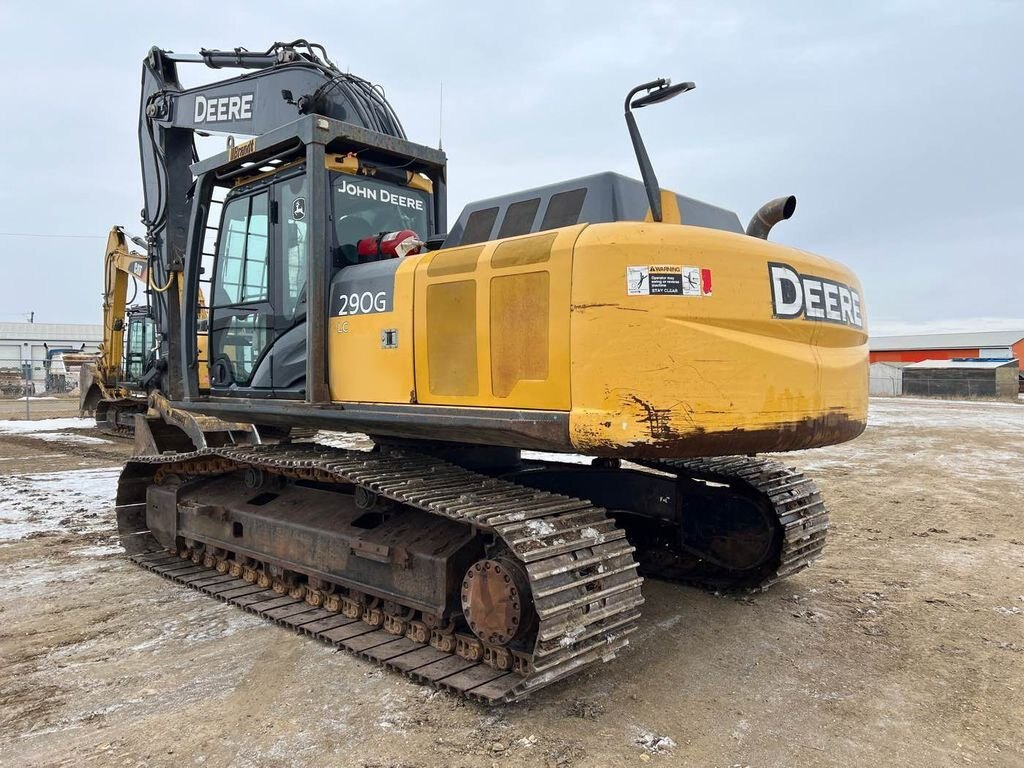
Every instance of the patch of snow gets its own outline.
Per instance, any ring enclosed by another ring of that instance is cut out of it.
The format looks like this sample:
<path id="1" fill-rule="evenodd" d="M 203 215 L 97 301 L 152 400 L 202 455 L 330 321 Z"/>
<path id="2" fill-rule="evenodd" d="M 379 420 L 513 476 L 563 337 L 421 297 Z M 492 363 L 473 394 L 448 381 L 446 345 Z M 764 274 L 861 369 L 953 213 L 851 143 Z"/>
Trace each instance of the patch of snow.
<path id="1" fill-rule="evenodd" d="M 559 641 L 560 647 L 567 648 L 575 644 L 586 628 L 585 626 L 578 626 L 567 631 Z"/>
<path id="2" fill-rule="evenodd" d="M 53 454 L 34 454 L 31 458 L 32 460 L 37 461 L 43 459 L 47 459 L 63 457 L 69 455 L 65 453 L 55 453 Z M 7 461 L 24 461 L 26 457 L 22 456 L 14 456 L 12 457 L 0 457 L 0 462 Z"/>
<path id="3" fill-rule="evenodd" d="M 88 435 L 64 432 L 41 432 L 32 434 L 34 438 L 49 442 L 57 442 L 86 445 L 95 444 L 111 444 L 112 441 Z"/>
<path id="4" fill-rule="evenodd" d="M 187 596 L 194 607 L 169 620 L 147 626 L 146 631 L 157 633 L 131 646 L 127 650 L 135 653 L 142 652 L 159 653 L 163 646 L 170 644 L 175 646 L 183 642 L 193 644 L 226 638 L 244 630 L 248 632 L 268 625 L 259 618 L 214 601 L 201 593 L 189 591 L 174 594 L 174 599 L 179 603 L 185 602 L 182 598 Z M 198 600 L 190 599 L 197 596 Z"/>
<path id="5" fill-rule="evenodd" d="M 33 401 L 48 400 L 52 401 L 59 399 L 52 396 L 24 396 L 16 399 L 23 402 L 27 400 Z"/>
<path id="6" fill-rule="evenodd" d="M 319 431 L 314 438 L 314 442 L 321 445 L 332 447 L 366 451 L 372 450 L 374 444 L 365 434 L 329 431 Z M 590 465 L 594 457 L 567 453 L 545 452 L 524 450 L 521 454 L 524 460 L 544 461 L 559 463 Z"/>
<path id="7" fill-rule="evenodd" d="M 18 565 L 0 568 L 0 579 L 5 589 L 13 592 L 34 591 L 39 587 L 43 587 L 46 592 L 53 588 L 46 586 L 56 583 L 73 583 L 90 574 L 95 573 L 101 561 L 93 559 L 83 560 L 81 567 L 73 567 L 64 562 L 56 564 L 52 561 L 37 559 L 18 561 Z"/>
<path id="8" fill-rule="evenodd" d="M 52 418 L 32 421 L 14 420 L 0 420 L 0 434 L 22 434 L 38 432 L 49 432 L 72 429 L 91 429 L 96 427 L 94 419 L 76 418 Z"/>
<path id="9" fill-rule="evenodd" d="M 588 456 L 564 453 L 544 452 L 524 450 L 521 454 L 523 459 L 541 461 L 547 461 L 561 463 L 579 464 L 590 465 L 594 457 Z"/>
<path id="10" fill-rule="evenodd" d="M 556 532 L 556 528 L 549 522 L 542 520 L 531 520 L 525 523 L 526 530 L 535 536 L 542 536 L 552 534 Z"/>
<path id="11" fill-rule="evenodd" d="M 76 533 L 110 531 L 115 527 L 113 507 L 120 467 L 78 470 L 61 472 L 0 476 L 0 541 L 14 541 L 36 533 L 65 532 Z"/>
<path id="12" fill-rule="evenodd" d="M 635 727 L 633 743 L 643 748 L 648 753 L 654 754 L 671 751 L 676 748 L 677 744 L 673 739 L 667 736 L 660 735 L 650 730 Z"/>
<path id="13" fill-rule="evenodd" d="M 997 402 L 932 400 L 900 397 L 879 399 L 872 398 L 869 409 L 868 427 L 908 427 L 912 426 L 945 429 L 997 432 L 1019 436 L 1024 427 L 1024 407 L 1015 403 Z"/>
<path id="14" fill-rule="evenodd" d="M 655 623 L 659 629 L 668 630 L 673 628 L 681 622 L 683 618 L 681 615 L 676 615 Z"/>
<path id="15" fill-rule="evenodd" d="M 71 550 L 71 554 L 78 555 L 83 557 L 94 558 L 105 557 L 113 555 L 124 555 L 124 549 L 118 544 L 103 545 L 84 547 Z"/>
<path id="16" fill-rule="evenodd" d="M 600 538 L 600 532 L 596 529 L 592 527 L 586 527 L 581 532 L 581 537 L 585 538 L 589 538 L 596 539 Z"/>
<path id="17" fill-rule="evenodd" d="M 330 447 L 369 452 L 373 449 L 374 444 L 365 434 L 359 433 L 354 433 L 330 431 L 318 431 L 314 438 L 314 442 L 319 445 Z"/>

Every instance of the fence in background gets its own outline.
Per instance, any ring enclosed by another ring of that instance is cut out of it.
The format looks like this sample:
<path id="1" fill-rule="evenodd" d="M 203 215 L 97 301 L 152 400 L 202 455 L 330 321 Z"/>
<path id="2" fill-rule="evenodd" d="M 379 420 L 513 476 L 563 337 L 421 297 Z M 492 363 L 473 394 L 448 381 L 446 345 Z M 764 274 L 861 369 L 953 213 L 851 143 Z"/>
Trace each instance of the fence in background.
<path id="1" fill-rule="evenodd" d="M 0 420 L 14 420 L 77 417 L 79 413 L 79 387 L 80 363 L 65 364 L 62 357 L 56 355 L 47 360 L 0 357 Z"/>
<path id="2" fill-rule="evenodd" d="M 992 377 L 959 377 L 954 381 L 947 377 L 941 378 L 907 377 L 905 373 L 902 379 L 870 377 L 869 385 L 871 396 L 893 396 L 930 397 L 950 399 L 969 399 L 973 398 L 1014 400 L 1018 399 L 1016 390 L 1012 391 L 1014 385 L 998 382 Z"/>

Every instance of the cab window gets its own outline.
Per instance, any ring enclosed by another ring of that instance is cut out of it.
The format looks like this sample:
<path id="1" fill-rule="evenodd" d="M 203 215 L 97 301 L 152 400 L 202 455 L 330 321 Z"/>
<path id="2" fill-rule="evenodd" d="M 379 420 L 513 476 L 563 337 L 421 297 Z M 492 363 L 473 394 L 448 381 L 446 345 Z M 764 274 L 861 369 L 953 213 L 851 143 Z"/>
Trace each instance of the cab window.
<path id="1" fill-rule="evenodd" d="M 218 258 L 215 292 L 215 302 L 219 305 L 234 305 L 251 302 L 265 301 L 269 299 L 268 244 L 268 193 L 233 200 L 227 205 L 221 235 L 221 246 Z"/>
<path id="2" fill-rule="evenodd" d="M 373 180 L 365 177 L 338 172 L 332 174 L 332 195 L 336 244 L 348 263 L 355 263 L 358 243 L 363 238 L 406 229 L 414 231 L 424 240 L 428 235 L 428 221 L 429 197 L 425 192 L 398 184 Z"/>
<path id="3" fill-rule="evenodd" d="M 281 261 L 281 304 L 280 313 L 286 322 L 293 322 L 304 313 L 305 288 L 307 271 L 307 249 L 306 176 L 301 175 L 280 183 L 278 189 L 278 196 L 281 213 L 277 239 Z"/>
<path id="4" fill-rule="evenodd" d="M 235 198 L 226 204 L 220 235 L 214 283 L 214 305 L 211 312 L 211 371 L 215 385 L 246 384 L 250 381 L 255 366 L 272 338 L 272 317 L 267 307 L 271 294 L 268 241 L 269 225 L 269 193 L 265 191 L 251 196 Z"/>

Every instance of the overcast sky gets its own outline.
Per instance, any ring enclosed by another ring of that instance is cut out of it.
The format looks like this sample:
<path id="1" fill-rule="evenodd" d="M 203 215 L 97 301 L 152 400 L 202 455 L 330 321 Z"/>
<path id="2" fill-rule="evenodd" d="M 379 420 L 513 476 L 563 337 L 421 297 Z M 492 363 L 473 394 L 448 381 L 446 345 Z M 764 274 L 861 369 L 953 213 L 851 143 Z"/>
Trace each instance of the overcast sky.
<path id="1" fill-rule="evenodd" d="M 22 3 L 0 2 L 0 50 L 0 169 L 0 321 L 17 320 L 34 310 L 37 322 L 99 322 L 104 235 L 113 223 L 140 233 L 141 188 L 136 131 L 141 61 L 152 44 L 180 52 L 241 46 L 254 50 L 301 36 L 322 43 L 339 66 L 383 85 L 411 140 L 437 145 L 439 84 L 444 83 L 443 145 L 449 159 L 449 211 L 452 221 L 467 201 L 603 170 L 638 176 L 621 113 L 623 96 L 632 85 L 660 76 L 697 82 L 697 90 L 637 114 L 662 185 L 738 212 L 744 223 L 767 198 L 793 193 L 800 199 L 796 216 L 776 229 L 771 238 L 842 261 L 861 277 L 873 331 L 904 330 L 909 325 L 987 327 L 1024 324 L 1024 193 L 1024 1 L 856 3 L 715 1 L 547 3 L 330 2 L 108 3 Z M 218 77 L 212 70 L 181 71 L 185 86 Z"/>

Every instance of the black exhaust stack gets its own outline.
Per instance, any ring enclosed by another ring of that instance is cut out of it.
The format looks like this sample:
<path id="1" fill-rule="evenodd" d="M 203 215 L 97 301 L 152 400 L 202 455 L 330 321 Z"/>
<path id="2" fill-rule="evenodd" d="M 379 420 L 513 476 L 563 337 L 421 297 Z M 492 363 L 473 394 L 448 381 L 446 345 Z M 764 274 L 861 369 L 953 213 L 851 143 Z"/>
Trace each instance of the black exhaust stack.
<path id="1" fill-rule="evenodd" d="M 770 232 L 775 225 L 781 221 L 791 218 L 796 209 L 796 197 L 791 195 L 774 199 L 763 205 L 751 219 L 746 229 L 746 235 L 767 240 Z"/>

